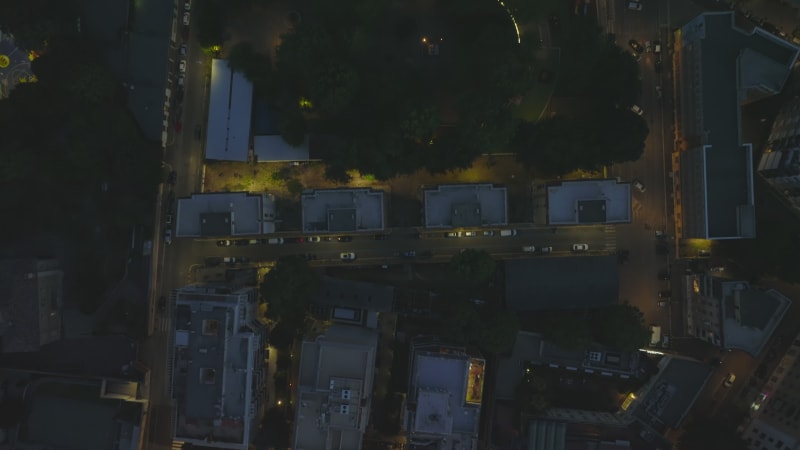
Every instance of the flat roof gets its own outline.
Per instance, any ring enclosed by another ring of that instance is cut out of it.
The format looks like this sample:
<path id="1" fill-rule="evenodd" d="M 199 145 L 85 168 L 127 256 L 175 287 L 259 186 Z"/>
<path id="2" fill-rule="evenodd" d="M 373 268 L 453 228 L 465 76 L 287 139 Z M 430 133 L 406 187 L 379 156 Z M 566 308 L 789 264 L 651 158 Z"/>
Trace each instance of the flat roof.
<path id="1" fill-rule="evenodd" d="M 336 448 L 357 450 L 361 448 L 363 434 L 369 421 L 375 361 L 378 337 L 377 331 L 349 325 L 333 324 L 324 334 L 302 343 L 298 380 L 298 395 L 299 399 L 295 422 L 294 447 L 299 450 L 312 449 L 326 449 L 329 442 L 333 442 Z"/>
<path id="2" fill-rule="evenodd" d="M 619 302 L 619 282 L 617 257 L 613 255 L 592 255 L 588 256 L 517 259 L 504 261 L 505 273 L 506 301 L 508 308 L 514 311 L 553 310 L 564 309 L 591 309 L 614 305 Z"/>
<path id="3" fill-rule="evenodd" d="M 415 351 L 411 378 L 411 390 L 416 406 L 415 420 L 410 431 L 417 433 L 444 435 L 458 434 L 477 435 L 480 416 L 480 405 L 466 403 L 466 392 L 470 370 L 470 356 L 426 351 Z"/>
<path id="4" fill-rule="evenodd" d="M 383 230 L 385 226 L 384 195 L 382 191 L 365 188 L 343 189 L 330 189 L 310 190 L 303 193 L 301 199 L 303 232 L 342 232 L 375 231 Z"/>
<path id="5" fill-rule="evenodd" d="M 791 305 L 791 300 L 778 291 L 773 289 L 765 291 L 748 287 L 744 289 L 736 287 L 747 284 L 740 282 L 724 282 L 721 302 L 722 312 L 722 343 L 725 348 L 735 348 L 745 351 L 755 358 L 759 355 L 774 331 Z"/>
<path id="6" fill-rule="evenodd" d="M 253 137 L 253 146 L 255 157 L 258 162 L 274 162 L 297 161 L 309 161 L 309 139 L 307 136 L 300 146 L 294 147 L 289 144 L 279 135 L 262 135 Z"/>
<path id="7" fill-rule="evenodd" d="M 175 230 L 175 237 L 213 237 L 258 235 L 269 231 L 269 226 L 274 232 L 274 211 L 267 211 L 263 209 L 273 204 L 265 195 L 250 194 L 245 192 L 196 193 L 188 198 L 181 198 L 177 200 L 177 206 Z"/>
<path id="8" fill-rule="evenodd" d="M 203 441 L 208 435 L 214 435 L 215 440 L 240 446 L 249 444 L 249 419 L 253 396 L 253 374 L 257 371 L 255 353 L 264 338 L 253 329 L 247 310 L 254 304 L 256 296 L 254 289 L 249 288 L 234 292 L 227 289 L 189 287 L 176 291 L 177 314 L 175 337 L 175 366 L 173 370 L 173 392 L 177 404 L 176 437 Z"/>
<path id="9" fill-rule="evenodd" d="M 227 60 L 213 59 L 212 64 L 210 94 L 208 110 L 208 120 L 206 130 L 206 159 L 237 161 L 248 161 L 253 95 L 253 85 L 242 73 L 231 71 Z"/>
<path id="10" fill-rule="evenodd" d="M 610 223 L 629 223 L 631 219 L 631 183 L 622 183 L 612 179 L 607 180 L 590 180 L 566 181 L 547 187 L 547 199 L 548 223 L 556 225 L 568 225 Z"/>
<path id="11" fill-rule="evenodd" d="M 324 276 L 318 291 L 312 295 L 311 302 L 328 305 L 346 307 L 381 312 L 392 312 L 394 304 L 394 287 L 389 285 Z"/>
<path id="12" fill-rule="evenodd" d="M 751 210 L 754 202 L 752 172 L 753 166 L 751 145 L 742 143 L 740 105 L 756 92 L 756 99 L 777 93 L 783 86 L 800 49 L 758 28 L 748 31 L 736 27 L 734 12 L 703 13 L 682 28 L 680 48 L 682 57 L 681 90 L 681 110 L 683 134 L 688 137 L 700 136 L 705 172 L 694 175 L 705 178 L 703 183 L 682 183 L 704 192 L 705 201 L 699 203 L 705 216 L 705 237 L 713 239 L 751 237 L 755 234 L 754 214 Z"/>
<path id="13" fill-rule="evenodd" d="M 663 431 L 664 426 L 677 429 L 714 371 L 709 365 L 699 361 L 672 356 L 665 356 L 659 363 L 659 372 L 648 390 L 637 404 L 634 414 L 641 421 Z"/>
<path id="14" fill-rule="evenodd" d="M 506 225 L 508 220 L 507 203 L 507 189 L 489 184 L 458 184 L 454 185 L 442 185 L 424 190 L 425 227 L 431 228 L 472 227 L 498 225 Z"/>

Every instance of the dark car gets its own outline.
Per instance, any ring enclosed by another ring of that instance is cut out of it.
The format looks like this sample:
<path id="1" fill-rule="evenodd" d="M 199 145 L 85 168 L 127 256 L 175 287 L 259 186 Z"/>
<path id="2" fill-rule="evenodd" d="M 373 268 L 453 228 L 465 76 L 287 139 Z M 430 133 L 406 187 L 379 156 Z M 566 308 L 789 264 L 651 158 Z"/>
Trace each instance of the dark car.
<path id="1" fill-rule="evenodd" d="M 657 73 L 661 73 L 662 71 L 662 62 L 661 58 L 657 58 L 659 59 L 656 59 L 654 64 L 655 72 Z"/>
<path id="2" fill-rule="evenodd" d="M 433 255 L 432 251 L 426 251 L 422 252 L 417 256 L 421 259 L 428 259 L 432 258 Z"/>
<path id="3" fill-rule="evenodd" d="M 217 266 L 223 262 L 223 258 L 221 257 L 209 257 L 205 258 L 205 265 L 211 267 Z"/>
<path id="4" fill-rule="evenodd" d="M 640 54 L 645 52 L 645 50 L 643 46 L 637 40 L 633 39 L 632 38 L 629 42 L 630 47 L 636 52 Z"/>
<path id="5" fill-rule="evenodd" d="M 671 298 L 672 294 L 670 290 L 664 290 L 659 292 L 659 298 Z"/>
<path id="6" fill-rule="evenodd" d="M 337 239 L 338 242 L 350 242 L 352 241 L 352 237 L 350 236 L 341 236 L 337 237 Z"/>
<path id="7" fill-rule="evenodd" d="M 414 251 L 407 251 L 402 253 L 402 257 L 407 258 L 413 258 L 416 256 L 416 252 Z"/>
<path id="8" fill-rule="evenodd" d="M 241 239 L 243 240 L 236 240 L 235 242 L 235 246 L 245 246 L 249 244 L 249 241 L 245 239 Z"/>
<path id="9" fill-rule="evenodd" d="M 194 135 L 195 139 L 200 140 L 202 135 L 202 129 L 200 125 L 196 125 L 194 131 Z"/>
<path id="10" fill-rule="evenodd" d="M 671 278 L 671 274 L 667 271 L 661 271 L 660 273 L 659 271 L 658 278 L 660 280 L 670 280 Z"/>
<path id="11" fill-rule="evenodd" d="M 389 235 L 385 234 L 378 234 L 374 236 L 375 241 L 376 240 L 385 240 L 389 239 Z"/>
<path id="12" fill-rule="evenodd" d="M 166 309 L 166 298 L 165 296 L 161 296 L 158 301 L 158 309 L 160 312 L 164 312 Z"/>
<path id="13" fill-rule="evenodd" d="M 231 241 L 229 240 L 218 240 L 217 242 L 217 246 L 222 247 L 226 247 L 231 246 Z"/>
<path id="14" fill-rule="evenodd" d="M 309 253 L 309 254 L 304 255 L 305 259 L 308 261 L 316 260 L 317 259 L 317 255 Z"/>
<path id="15" fill-rule="evenodd" d="M 177 172 L 174 170 L 172 170 L 169 175 L 168 179 L 168 183 L 171 185 L 175 185 L 177 181 Z"/>

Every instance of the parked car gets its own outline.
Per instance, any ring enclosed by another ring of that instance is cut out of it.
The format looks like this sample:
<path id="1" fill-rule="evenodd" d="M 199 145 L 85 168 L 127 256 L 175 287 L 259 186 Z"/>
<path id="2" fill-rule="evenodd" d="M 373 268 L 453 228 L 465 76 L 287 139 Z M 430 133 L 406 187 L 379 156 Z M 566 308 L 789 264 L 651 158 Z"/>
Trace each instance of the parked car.
<path id="1" fill-rule="evenodd" d="M 636 40 L 632 38 L 629 42 L 630 47 L 636 52 L 639 53 L 643 53 L 645 50 L 643 46 Z"/>
<path id="2" fill-rule="evenodd" d="M 433 255 L 432 251 L 429 250 L 427 251 L 422 252 L 417 256 L 421 259 L 430 259 Z"/>
<path id="3" fill-rule="evenodd" d="M 632 183 L 635 188 L 641 192 L 644 193 L 646 189 L 644 185 L 640 180 L 636 179 L 634 179 Z"/>
<path id="4" fill-rule="evenodd" d="M 493 237 L 495 234 L 495 232 L 490 230 L 486 230 L 488 231 L 483 231 L 482 235 L 485 237 Z"/>
<path id="5" fill-rule="evenodd" d="M 661 271 L 658 275 L 658 279 L 666 281 L 671 279 L 671 275 L 669 271 L 663 270 L 665 271 Z"/>
<path id="6" fill-rule="evenodd" d="M 385 234 L 378 234 L 374 236 L 375 241 L 376 240 L 387 240 L 389 237 L 389 235 Z"/>
<path id="7" fill-rule="evenodd" d="M 186 11 L 190 11 L 191 9 L 191 2 L 190 0 L 186 0 L 186 2 L 184 4 L 184 10 Z"/>
<path id="8" fill-rule="evenodd" d="M 352 241 L 352 237 L 350 236 L 341 236 L 337 237 L 337 239 L 338 242 L 350 242 Z"/>
<path id="9" fill-rule="evenodd" d="M 250 244 L 249 240 L 245 239 L 242 239 L 234 241 L 235 246 L 246 246 Z"/>
<path id="10" fill-rule="evenodd" d="M 655 233 L 655 237 L 658 239 L 664 239 L 666 238 L 666 234 L 664 231 L 660 230 L 656 230 Z"/>
<path id="11" fill-rule="evenodd" d="M 180 74 L 177 80 L 178 86 L 183 86 L 185 83 L 185 76 Z"/>
<path id="12" fill-rule="evenodd" d="M 461 233 L 459 232 L 445 232 L 444 235 L 445 238 L 456 238 L 460 237 Z"/>
<path id="13" fill-rule="evenodd" d="M 582 243 L 580 244 L 573 244 L 572 247 L 572 251 L 575 252 L 583 252 L 588 251 L 588 244 Z"/>
<path id="14" fill-rule="evenodd" d="M 659 307 L 665 307 L 667 306 L 667 302 L 665 301 L 658 301 L 657 304 Z"/>
<path id="15" fill-rule="evenodd" d="M 187 64 L 185 60 L 181 60 L 179 63 L 179 71 L 182 75 L 183 74 L 186 72 L 186 68 Z"/>
<path id="16" fill-rule="evenodd" d="M 179 55 L 182 56 L 186 56 L 187 54 L 187 46 L 186 44 L 182 44 L 179 49 Z"/>
<path id="17" fill-rule="evenodd" d="M 698 252 L 698 256 L 703 257 L 711 257 L 711 251 L 709 250 L 701 250 Z"/>
<path id="18" fill-rule="evenodd" d="M 517 230 L 515 229 L 510 229 L 508 230 L 501 230 L 500 232 L 500 236 L 503 237 L 512 237 L 517 235 Z"/>
<path id="19" fill-rule="evenodd" d="M 735 381 L 736 377 L 734 373 L 729 373 L 726 377 L 723 383 L 723 385 L 727 388 L 733 387 L 732 386 Z"/>
<path id="20" fill-rule="evenodd" d="M 321 238 L 318 236 L 312 236 L 306 238 L 307 242 L 312 243 L 317 243 L 321 242 Z"/>
<path id="21" fill-rule="evenodd" d="M 628 9 L 630 10 L 637 11 L 641 11 L 642 9 L 642 4 L 638 1 L 629 1 L 628 4 Z"/>
<path id="22" fill-rule="evenodd" d="M 465 238 L 466 237 L 476 237 L 477 235 L 478 234 L 474 231 L 468 231 L 464 233 Z"/>
<path id="23" fill-rule="evenodd" d="M 172 224 L 173 220 L 173 215 L 171 214 L 167 214 L 165 218 L 165 223 L 168 224 Z"/>
<path id="24" fill-rule="evenodd" d="M 177 172 L 174 170 L 172 170 L 169 174 L 168 179 L 168 183 L 171 185 L 175 185 L 177 180 Z"/>
<path id="25" fill-rule="evenodd" d="M 671 290 L 663 290 L 659 292 L 659 298 L 671 298 L 672 294 L 671 295 Z"/>
<path id="26" fill-rule="evenodd" d="M 662 73 L 663 67 L 662 61 L 660 57 L 657 57 L 655 61 L 654 62 L 654 69 L 656 73 Z"/>
<path id="27" fill-rule="evenodd" d="M 232 242 L 229 240 L 218 240 L 217 242 L 217 246 L 222 247 L 228 247 L 232 245 Z"/>
<path id="28" fill-rule="evenodd" d="M 273 245 L 279 245 L 284 244 L 284 238 L 279 238 L 281 237 L 277 238 L 269 238 L 267 241 L 268 244 Z"/>
<path id="29" fill-rule="evenodd" d="M 657 55 L 659 55 L 660 54 L 662 50 L 661 48 L 661 44 L 659 40 L 654 40 L 653 43 L 653 53 Z"/>
<path id="30" fill-rule="evenodd" d="M 316 260 L 317 259 L 317 255 L 309 253 L 304 255 L 305 259 L 308 261 Z"/>
<path id="31" fill-rule="evenodd" d="M 640 116 L 644 115 L 643 114 L 643 109 L 637 105 L 634 105 L 630 107 L 630 109 L 631 111 Z"/>
<path id="32" fill-rule="evenodd" d="M 201 125 L 196 125 L 194 131 L 194 135 L 195 139 L 200 140 L 202 136 L 202 130 Z"/>
<path id="33" fill-rule="evenodd" d="M 413 258 L 416 256 L 416 252 L 412 250 L 413 251 L 406 251 L 402 253 L 402 257 L 407 258 Z"/>
<path id="34" fill-rule="evenodd" d="M 183 15 L 183 25 L 185 26 L 189 26 L 190 22 L 190 14 L 187 10 Z"/>
<path id="35" fill-rule="evenodd" d="M 161 313 L 162 312 L 166 311 L 166 298 L 165 296 L 161 296 L 158 301 L 158 309 Z"/>
<path id="36" fill-rule="evenodd" d="M 713 267 L 708 270 L 713 273 L 717 272 L 721 272 L 725 271 L 725 267 L 721 266 L 716 266 L 718 267 Z"/>
<path id="37" fill-rule="evenodd" d="M 172 240 L 172 229 L 170 228 L 166 228 L 164 234 L 164 240 L 167 245 L 171 244 Z"/>
<path id="38" fill-rule="evenodd" d="M 535 246 L 531 245 L 527 246 L 523 246 L 521 251 L 525 252 L 532 253 L 536 251 L 536 250 Z"/>
<path id="39" fill-rule="evenodd" d="M 548 253 L 552 252 L 553 248 L 552 246 L 545 246 L 547 247 L 542 247 L 539 249 L 541 253 Z"/>
<path id="40" fill-rule="evenodd" d="M 340 253 L 340 259 L 343 261 L 354 261 L 356 258 L 356 254 L 353 252 L 342 252 L 344 253 Z"/>

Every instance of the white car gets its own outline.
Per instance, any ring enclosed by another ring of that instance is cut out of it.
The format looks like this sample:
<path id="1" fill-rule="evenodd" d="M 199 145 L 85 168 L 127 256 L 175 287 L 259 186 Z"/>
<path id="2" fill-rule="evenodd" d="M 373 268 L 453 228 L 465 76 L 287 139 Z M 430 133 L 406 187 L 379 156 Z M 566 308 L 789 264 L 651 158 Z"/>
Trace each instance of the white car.
<path id="1" fill-rule="evenodd" d="M 184 10 L 186 11 L 190 11 L 191 9 L 191 2 L 192 1 L 188 0 L 184 3 Z"/>
<path id="2" fill-rule="evenodd" d="M 321 238 L 318 236 L 312 236 L 307 238 L 307 242 L 312 243 L 317 243 L 321 242 Z"/>
<path id="3" fill-rule="evenodd" d="M 529 246 L 524 246 L 522 247 L 522 251 L 525 252 L 532 253 L 536 251 L 536 250 L 535 246 L 531 245 Z"/>
<path id="4" fill-rule="evenodd" d="M 186 72 L 186 67 L 187 65 L 185 60 L 181 60 L 179 63 L 179 72 L 182 74 Z"/>
<path id="5" fill-rule="evenodd" d="M 641 192 L 644 193 L 646 189 L 643 183 L 637 179 L 634 179 L 632 183 L 635 188 Z"/>
<path id="6" fill-rule="evenodd" d="M 633 105 L 630 109 L 631 111 L 640 116 L 644 115 L 643 114 L 643 112 L 642 108 L 637 105 Z"/>
<path id="7" fill-rule="evenodd" d="M 638 1 L 629 1 L 628 4 L 628 9 L 630 10 L 637 11 L 641 11 L 642 9 L 642 4 Z"/>
<path id="8" fill-rule="evenodd" d="M 551 253 L 553 249 L 553 247 L 551 246 L 545 246 L 547 247 L 542 247 L 539 249 L 541 253 Z"/>
<path id="9" fill-rule="evenodd" d="M 183 25 L 185 26 L 189 26 L 190 22 L 190 14 L 188 11 L 183 13 Z"/>
<path id="10" fill-rule="evenodd" d="M 465 238 L 466 237 L 473 237 L 477 236 L 477 233 L 474 231 L 468 231 L 464 233 Z"/>
<path id="11" fill-rule="evenodd" d="M 588 251 L 588 244 L 582 243 L 584 244 L 573 244 L 572 249 L 573 252 L 583 252 Z"/>
<path id="12" fill-rule="evenodd" d="M 344 253 L 340 253 L 340 259 L 343 261 L 352 261 L 356 259 L 356 254 L 353 252 L 342 252 Z"/>
<path id="13" fill-rule="evenodd" d="M 164 236 L 164 240 L 167 245 L 170 245 L 172 241 L 172 232 L 171 228 L 167 228 L 165 231 Z"/>

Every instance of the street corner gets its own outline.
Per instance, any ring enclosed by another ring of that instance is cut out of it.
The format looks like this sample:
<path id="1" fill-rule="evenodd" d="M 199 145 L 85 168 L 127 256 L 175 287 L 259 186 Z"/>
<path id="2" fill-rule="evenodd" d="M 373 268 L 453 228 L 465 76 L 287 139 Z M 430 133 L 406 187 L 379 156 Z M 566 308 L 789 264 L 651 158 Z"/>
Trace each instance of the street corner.
<path id="1" fill-rule="evenodd" d="M 5 98 L 16 85 L 22 83 L 35 82 L 36 78 L 31 69 L 31 62 L 36 56 L 34 53 L 26 51 L 16 46 L 15 42 L 7 35 L 0 33 L 0 98 Z"/>

